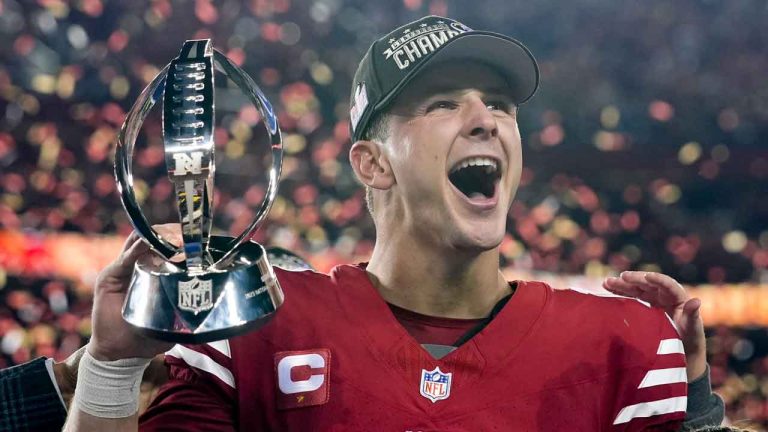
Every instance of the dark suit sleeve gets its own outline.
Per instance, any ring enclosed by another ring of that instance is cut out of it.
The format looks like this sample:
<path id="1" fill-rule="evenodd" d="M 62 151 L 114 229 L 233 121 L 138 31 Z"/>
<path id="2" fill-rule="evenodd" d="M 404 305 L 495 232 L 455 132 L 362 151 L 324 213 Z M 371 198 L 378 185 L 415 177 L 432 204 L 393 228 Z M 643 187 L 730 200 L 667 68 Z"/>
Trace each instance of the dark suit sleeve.
<path id="1" fill-rule="evenodd" d="M 46 359 L 41 357 L 32 361 L 6 369 L 0 370 L 0 432 L 37 432 L 60 431 L 66 419 L 66 411 L 46 367 Z"/>
<path id="2" fill-rule="evenodd" d="M 685 421 L 683 425 L 683 431 L 691 431 L 704 426 L 716 426 L 721 424 L 724 418 L 725 413 L 725 409 L 723 401 L 720 397 L 712 392 L 710 380 L 709 376 L 711 372 L 708 365 L 705 373 L 701 376 L 688 384 L 688 401 Z"/>

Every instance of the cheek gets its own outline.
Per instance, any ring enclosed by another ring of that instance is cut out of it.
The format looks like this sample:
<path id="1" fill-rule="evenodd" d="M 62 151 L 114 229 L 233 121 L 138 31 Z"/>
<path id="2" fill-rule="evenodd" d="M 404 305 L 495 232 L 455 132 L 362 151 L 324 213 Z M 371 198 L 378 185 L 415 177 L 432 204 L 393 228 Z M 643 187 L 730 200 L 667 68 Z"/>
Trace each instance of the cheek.
<path id="1" fill-rule="evenodd" d="M 445 161 L 444 156 L 437 152 L 425 148 L 425 149 L 416 150 L 407 155 L 401 162 L 400 167 L 400 173 L 405 182 L 409 183 L 405 186 L 415 192 L 427 194 L 441 187 L 442 179 L 445 175 Z"/>
<path id="2" fill-rule="evenodd" d="M 522 166 L 523 160 L 522 150 L 521 146 L 518 141 L 518 144 L 513 147 L 511 151 L 512 168 L 517 171 L 519 176 Z"/>
<path id="3" fill-rule="evenodd" d="M 521 140 L 519 132 L 515 124 L 509 132 L 504 140 L 507 144 L 508 157 L 509 163 L 509 173 L 510 181 L 515 185 L 519 184 L 519 180 L 521 175 L 523 159 Z"/>
<path id="4" fill-rule="evenodd" d="M 522 171 L 522 156 L 519 150 L 516 155 L 513 159 L 514 161 L 510 171 L 510 180 L 514 190 L 518 188 L 520 183 Z"/>
<path id="5" fill-rule="evenodd" d="M 403 178 L 416 178 L 433 177 L 439 175 L 444 175 L 447 149 L 441 147 L 441 143 L 448 142 L 439 132 L 440 127 L 424 128 L 409 124 L 408 133 L 399 135 L 392 149 L 391 159 L 397 163 L 399 172 Z"/>

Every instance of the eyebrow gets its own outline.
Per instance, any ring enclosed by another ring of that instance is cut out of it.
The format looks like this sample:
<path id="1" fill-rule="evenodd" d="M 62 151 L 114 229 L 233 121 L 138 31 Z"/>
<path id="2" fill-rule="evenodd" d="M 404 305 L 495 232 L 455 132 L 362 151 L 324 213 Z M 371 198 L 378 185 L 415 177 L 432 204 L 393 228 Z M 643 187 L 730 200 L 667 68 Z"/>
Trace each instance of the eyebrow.
<path id="1" fill-rule="evenodd" d="M 462 88 L 462 86 L 441 84 L 431 84 L 413 93 L 405 93 L 405 98 L 394 104 L 389 109 L 391 114 L 400 115 L 408 115 L 410 109 L 414 109 L 418 106 L 438 95 L 453 94 L 469 90 L 475 88 Z M 505 98 L 503 102 L 517 106 L 516 102 L 510 93 L 510 89 L 506 87 L 492 86 L 491 87 L 477 88 L 477 90 L 483 93 L 485 97 L 500 97 Z"/>
<path id="2" fill-rule="evenodd" d="M 426 93 L 433 94 L 442 94 L 459 93 L 470 89 L 454 86 L 442 85 L 431 87 L 426 87 Z M 503 96 L 511 98 L 510 89 L 502 87 L 490 87 L 484 88 L 480 87 L 476 88 L 472 87 L 486 95 L 495 96 Z"/>

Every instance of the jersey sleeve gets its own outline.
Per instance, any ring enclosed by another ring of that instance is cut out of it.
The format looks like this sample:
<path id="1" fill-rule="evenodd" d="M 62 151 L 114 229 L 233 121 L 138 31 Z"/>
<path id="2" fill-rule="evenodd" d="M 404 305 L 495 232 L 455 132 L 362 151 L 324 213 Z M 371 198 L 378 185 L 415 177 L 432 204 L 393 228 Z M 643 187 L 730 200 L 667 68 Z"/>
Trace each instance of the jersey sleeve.
<path id="1" fill-rule="evenodd" d="M 231 432 L 236 430 L 235 418 L 237 395 L 228 340 L 200 345 L 177 345 L 166 353 L 165 360 L 169 370 L 169 380 L 160 389 L 157 395 L 145 413 L 140 417 L 139 430 L 144 431 L 194 432 L 198 431 Z"/>
<path id="2" fill-rule="evenodd" d="M 672 322 L 662 310 L 650 309 L 651 316 L 655 317 L 656 325 L 660 330 L 656 339 L 649 341 L 638 341 L 633 349 L 637 350 L 636 358 L 644 359 L 638 364 L 629 368 L 623 378 L 616 398 L 615 413 L 612 431 L 679 431 L 686 413 L 687 399 L 687 386 L 686 365 L 683 345 Z"/>

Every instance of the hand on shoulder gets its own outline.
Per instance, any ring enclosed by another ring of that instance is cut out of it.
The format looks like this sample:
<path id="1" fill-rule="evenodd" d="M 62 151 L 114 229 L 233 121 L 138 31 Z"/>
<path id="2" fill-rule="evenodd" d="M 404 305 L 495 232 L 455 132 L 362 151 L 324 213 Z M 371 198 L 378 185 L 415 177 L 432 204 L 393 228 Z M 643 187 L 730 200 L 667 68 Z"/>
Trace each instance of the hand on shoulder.
<path id="1" fill-rule="evenodd" d="M 686 354 L 688 378 L 689 382 L 701 376 L 706 370 L 706 342 L 703 323 L 699 311 L 702 302 L 697 298 L 692 298 L 681 284 L 668 275 L 652 272 L 626 271 L 621 273 L 619 277 L 609 277 L 603 283 L 603 287 L 610 292 L 620 295 L 635 298 L 649 303 L 653 306 L 664 310 L 674 323 L 680 335 Z"/>

